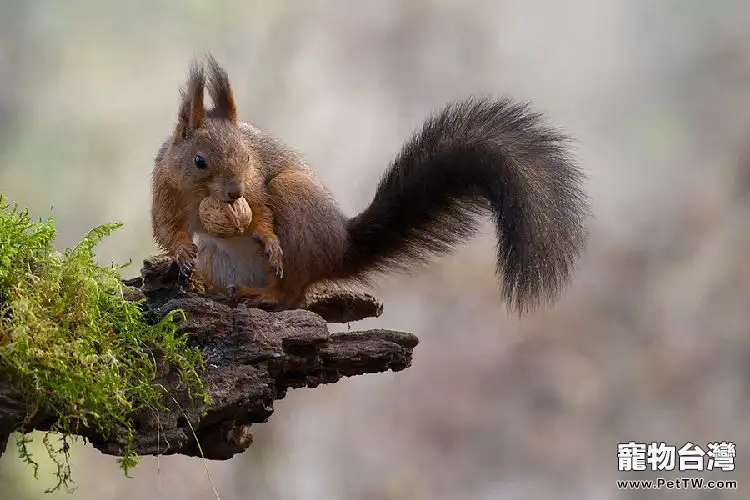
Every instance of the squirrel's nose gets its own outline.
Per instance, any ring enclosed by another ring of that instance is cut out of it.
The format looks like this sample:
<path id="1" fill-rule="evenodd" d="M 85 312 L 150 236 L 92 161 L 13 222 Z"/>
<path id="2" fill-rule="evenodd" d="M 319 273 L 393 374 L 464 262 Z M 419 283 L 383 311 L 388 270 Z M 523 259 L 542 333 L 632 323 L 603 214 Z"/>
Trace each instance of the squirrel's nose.
<path id="1" fill-rule="evenodd" d="M 232 202 L 242 197 L 242 194 L 239 189 L 233 189 L 228 191 L 227 192 L 226 194 L 228 199 L 227 202 Z"/>

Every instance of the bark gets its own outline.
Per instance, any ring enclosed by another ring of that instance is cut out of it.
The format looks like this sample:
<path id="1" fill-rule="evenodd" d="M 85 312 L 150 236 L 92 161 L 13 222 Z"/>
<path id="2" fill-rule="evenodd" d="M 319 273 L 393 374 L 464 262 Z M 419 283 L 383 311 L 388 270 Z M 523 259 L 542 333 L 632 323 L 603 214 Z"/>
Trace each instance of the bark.
<path id="1" fill-rule="evenodd" d="M 200 348 L 205 361 L 208 391 L 213 403 L 206 408 L 201 400 L 192 397 L 181 387 L 178 374 L 163 360 L 157 360 L 159 381 L 165 388 L 165 412 L 144 411 L 135 417 L 136 433 L 134 451 L 142 455 L 167 454 L 199 455 L 196 436 L 206 459 L 227 459 L 249 447 L 252 441 L 251 424 L 266 422 L 272 414 L 274 401 L 283 398 L 289 388 L 312 387 L 360 374 L 402 370 L 411 365 L 412 351 L 419 341 L 413 334 L 381 329 L 342 333 L 330 333 L 327 324 L 349 322 L 382 314 L 382 304 L 374 296 L 343 290 L 322 291 L 311 295 L 303 309 L 272 312 L 229 303 L 226 298 L 202 292 L 197 281 L 179 279 L 176 266 L 168 258 L 155 257 L 145 261 L 140 277 L 124 282 L 134 288 L 129 300 L 145 299 L 143 321 L 156 322 L 171 310 L 182 309 L 187 318 L 178 325 L 181 331 L 190 333 L 191 344 Z M 9 383 L 0 381 L 0 450 L 4 450 L 9 434 L 23 425 L 29 410 L 21 393 Z M 104 453 L 121 457 L 126 443 L 124 429 L 116 429 L 105 439 L 88 429 L 82 428 L 77 432 Z M 54 421 L 45 415 L 34 415 L 24 427 L 25 431 L 48 430 Z"/>

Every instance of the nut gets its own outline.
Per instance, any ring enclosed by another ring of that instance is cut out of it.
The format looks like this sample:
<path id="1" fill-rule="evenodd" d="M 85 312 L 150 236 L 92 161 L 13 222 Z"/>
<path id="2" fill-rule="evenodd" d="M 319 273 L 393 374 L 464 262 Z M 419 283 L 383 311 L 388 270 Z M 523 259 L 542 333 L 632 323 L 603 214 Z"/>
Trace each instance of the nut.
<path id="1" fill-rule="evenodd" d="M 240 235 L 248 228 L 252 220 L 252 212 L 245 198 L 239 198 L 230 204 L 216 198 L 208 196 L 202 200 L 199 207 L 199 217 L 202 225 L 206 232 L 219 238 L 229 238 Z"/>

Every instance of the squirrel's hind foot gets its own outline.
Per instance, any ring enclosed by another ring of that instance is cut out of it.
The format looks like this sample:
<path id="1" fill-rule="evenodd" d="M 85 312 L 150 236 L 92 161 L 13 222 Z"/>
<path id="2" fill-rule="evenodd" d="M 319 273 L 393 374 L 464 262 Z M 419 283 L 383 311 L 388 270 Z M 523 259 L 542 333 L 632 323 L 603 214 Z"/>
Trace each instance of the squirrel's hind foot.
<path id="1" fill-rule="evenodd" d="M 280 304 L 280 296 L 278 291 L 272 288 L 255 288 L 232 284 L 227 287 L 227 293 L 230 299 L 230 303 L 235 307 L 241 303 L 250 307 L 254 307 L 266 310 L 274 310 L 278 308 Z"/>

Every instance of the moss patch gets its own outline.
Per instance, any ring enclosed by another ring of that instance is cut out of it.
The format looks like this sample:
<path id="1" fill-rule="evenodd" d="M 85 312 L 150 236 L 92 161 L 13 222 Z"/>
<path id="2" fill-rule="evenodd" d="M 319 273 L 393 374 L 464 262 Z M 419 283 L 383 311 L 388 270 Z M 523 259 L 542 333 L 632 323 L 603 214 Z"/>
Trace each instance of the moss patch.
<path id="1" fill-rule="evenodd" d="M 121 224 L 102 225 L 91 230 L 79 244 L 62 252 L 56 252 L 54 247 L 55 229 L 52 219 L 33 221 L 26 212 L 10 206 L 0 193 L 0 376 L 8 378 L 25 393 L 33 411 L 38 410 L 57 418 L 53 429 L 62 434 L 61 446 L 56 447 L 46 438 L 48 452 L 57 465 L 57 488 L 69 485 L 70 473 L 67 457 L 67 439 L 80 424 L 92 428 L 105 437 L 115 425 L 127 429 L 130 444 L 134 434 L 132 418 L 135 411 L 145 408 L 159 409 L 163 391 L 155 382 L 155 358 L 165 359 L 178 368 L 184 381 L 194 394 L 207 398 L 202 377 L 204 369 L 200 353 L 186 345 L 186 337 L 176 335 L 175 312 L 153 327 L 141 322 L 141 303 L 126 301 L 123 294 L 126 288 L 120 281 L 120 266 L 101 267 L 94 262 L 94 247 Z M 118 459 L 126 474 L 137 462 L 137 455 L 128 447 L 125 456 Z M 20 456 L 32 465 L 35 476 L 37 467 L 26 447 L 26 439 L 22 436 L 18 441 Z"/>

